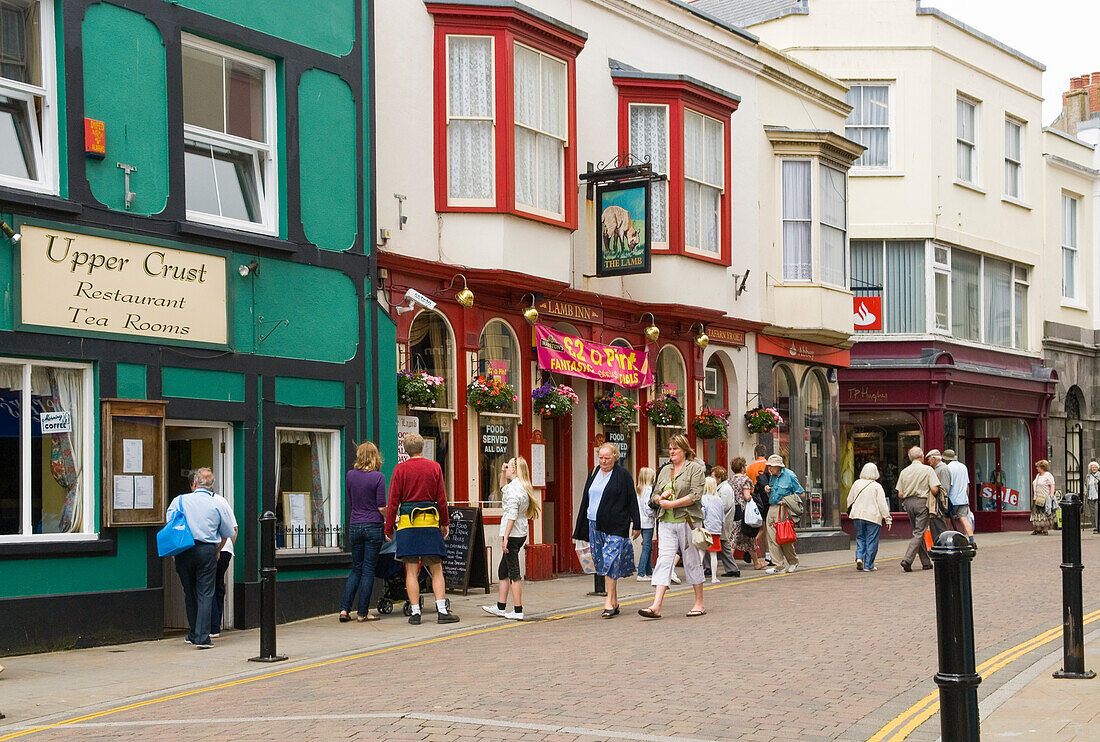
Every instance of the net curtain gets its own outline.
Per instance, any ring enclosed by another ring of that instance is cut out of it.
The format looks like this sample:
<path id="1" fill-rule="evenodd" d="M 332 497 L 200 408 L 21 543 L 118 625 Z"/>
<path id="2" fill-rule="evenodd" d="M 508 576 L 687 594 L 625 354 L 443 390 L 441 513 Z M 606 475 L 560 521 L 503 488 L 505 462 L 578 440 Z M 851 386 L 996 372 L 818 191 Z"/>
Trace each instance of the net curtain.
<path id="1" fill-rule="evenodd" d="M 449 193 L 452 198 L 477 199 L 493 199 L 494 136 L 493 123 L 494 109 L 493 86 L 493 41 L 491 37 L 450 36 L 448 40 L 448 171 Z"/>

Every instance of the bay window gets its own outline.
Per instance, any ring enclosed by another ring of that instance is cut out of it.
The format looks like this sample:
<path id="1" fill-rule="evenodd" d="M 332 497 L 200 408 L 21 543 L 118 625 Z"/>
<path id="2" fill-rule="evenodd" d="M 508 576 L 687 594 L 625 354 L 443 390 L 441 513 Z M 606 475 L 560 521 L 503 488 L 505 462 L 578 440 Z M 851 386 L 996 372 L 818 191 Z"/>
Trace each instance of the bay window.
<path id="1" fill-rule="evenodd" d="M 532 15 L 523 6 L 427 2 L 427 11 L 434 16 L 436 27 L 436 115 L 435 164 L 436 210 L 509 213 L 569 228 L 576 228 L 576 161 L 575 60 L 586 40 L 585 34 L 549 17 Z"/>
<path id="2" fill-rule="evenodd" d="M 1061 230 L 1062 282 L 1062 298 L 1073 301 L 1078 299 L 1078 207 L 1079 203 L 1076 197 L 1063 193 L 1061 200 L 1062 213 Z"/>
<path id="3" fill-rule="evenodd" d="M 720 250 L 721 199 L 724 183 L 724 127 L 721 121 L 687 110 L 684 114 L 684 166 L 685 188 L 684 203 L 685 225 L 685 248 L 695 250 L 717 256 Z"/>
<path id="4" fill-rule="evenodd" d="M 783 270 L 783 280 L 817 282 L 842 288 L 848 286 L 847 255 L 847 172 L 812 159 L 783 159 L 780 166 L 781 196 L 780 210 Z M 819 195 L 816 204 L 812 196 L 815 192 Z"/>
<path id="5" fill-rule="evenodd" d="M 633 104 L 629 104 L 629 152 L 641 160 L 650 163 L 655 173 L 664 174 L 669 173 L 669 106 L 662 104 Z M 651 202 L 650 210 L 651 244 L 658 249 L 668 247 L 668 180 L 663 180 L 650 183 Z"/>
<path id="6" fill-rule="evenodd" d="M 887 83 L 868 83 L 860 82 L 851 84 L 846 96 L 846 102 L 853 107 L 845 123 L 845 137 L 863 145 L 867 148 L 852 167 L 867 168 L 889 169 L 891 165 L 891 119 L 890 100 L 891 86 Z"/>
<path id="7" fill-rule="evenodd" d="M 276 234 L 277 170 L 274 160 L 276 119 L 274 87 L 275 67 L 271 60 L 224 47 L 196 37 L 183 36 L 183 69 L 185 197 L 188 219 L 222 226 Z"/>
<path id="8" fill-rule="evenodd" d="M 783 251 L 783 280 L 812 280 L 812 244 L 811 162 L 807 160 L 787 160 L 782 163 L 782 229 Z"/>
<path id="9" fill-rule="evenodd" d="M 822 282 L 836 286 L 844 286 L 846 282 L 845 262 L 846 258 L 846 194 L 847 178 L 844 172 L 822 165 L 820 169 L 821 214 L 820 221 L 821 253 L 821 268 Z"/>
<path id="10" fill-rule="evenodd" d="M 53 2 L 49 0 L 0 0 L 0 186 L 57 193 L 57 130 L 54 109 L 55 86 L 53 67 Z"/>
<path id="11" fill-rule="evenodd" d="M 0 468 L 5 474 L 0 480 L 0 541 L 71 538 L 78 534 L 94 534 L 96 530 L 93 474 L 96 470 L 93 459 L 94 403 L 90 367 L 72 364 L 0 359 Z M 62 425 L 51 425 L 44 431 L 44 414 L 62 419 Z"/>

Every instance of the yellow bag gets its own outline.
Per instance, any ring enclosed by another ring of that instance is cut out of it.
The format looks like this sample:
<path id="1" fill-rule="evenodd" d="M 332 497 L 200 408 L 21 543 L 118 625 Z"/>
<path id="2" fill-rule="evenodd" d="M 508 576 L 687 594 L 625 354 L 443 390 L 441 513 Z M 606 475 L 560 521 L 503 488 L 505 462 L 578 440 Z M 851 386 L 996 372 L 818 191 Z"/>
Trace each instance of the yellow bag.
<path id="1" fill-rule="evenodd" d="M 428 527 L 439 527 L 439 513 L 437 507 L 431 506 L 432 507 L 415 508 L 411 509 L 406 513 L 401 513 L 397 525 L 397 530 L 411 527 L 415 528 Z"/>

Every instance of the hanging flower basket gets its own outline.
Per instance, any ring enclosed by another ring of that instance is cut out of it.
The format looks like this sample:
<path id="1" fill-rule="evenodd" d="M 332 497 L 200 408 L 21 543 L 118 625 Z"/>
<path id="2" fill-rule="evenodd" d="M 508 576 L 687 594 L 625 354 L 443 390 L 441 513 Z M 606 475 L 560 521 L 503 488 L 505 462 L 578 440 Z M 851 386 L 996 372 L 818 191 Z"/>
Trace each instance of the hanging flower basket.
<path id="1" fill-rule="evenodd" d="M 423 371 L 413 371 L 403 370 L 398 372 L 397 383 L 399 401 L 413 407 L 437 407 L 443 398 L 444 384 L 443 378 L 430 375 Z"/>
<path id="2" fill-rule="evenodd" d="M 518 400 L 515 389 L 500 378 L 493 376 L 477 376 L 467 387 L 467 404 L 479 411 L 499 412 L 509 408 Z"/>
<path id="3" fill-rule="evenodd" d="M 559 418 L 571 415 L 573 406 L 580 402 L 576 392 L 569 386 L 563 384 L 555 385 L 548 382 L 532 391 L 533 408 L 535 414 L 545 418 Z"/>
<path id="4" fill-rule="evenodd" d="M 663 426 L 682 426 L 684 422 L 684 409 L 674 394 L 666 394 L 647 403 L 645 407 L 646 415 L 654 425 Z"/>
<path id="5" fill-rule="evenodd" d="M 776 409 L 772 408 L 767 408 L 759 407 L 745 412 L 745 418 L 748 429 L 751 433 L 768 433 L 777 428 L 784 421 Z"/>
<path id="6" fill-rule="evenodd" d="M 692 427 L 697 438 L 708 439 L 727 440 L 728 426 L 725 416 L 710 410 L 706 410 L 697 416 L 692 420 Z"/>
<path id="7" fill-rule="evenodd" d="M 636 411 L 640 408 L 634 400 L 618 391 L 614 391 L 597 398 L 593 403 L 597 423 L 605 425 L 613 425 L 618 426 L 633 423 Z"/>

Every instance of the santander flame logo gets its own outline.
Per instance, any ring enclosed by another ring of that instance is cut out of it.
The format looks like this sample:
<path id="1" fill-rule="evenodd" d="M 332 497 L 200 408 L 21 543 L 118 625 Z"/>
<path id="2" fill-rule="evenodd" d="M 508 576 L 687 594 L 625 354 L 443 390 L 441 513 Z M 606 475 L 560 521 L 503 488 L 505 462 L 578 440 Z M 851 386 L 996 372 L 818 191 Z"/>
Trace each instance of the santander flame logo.
<path id="1" fill-rule="evenodd" d="M 881 305 L 881 297 L 853 297 L 854 308 L 853 320 L 854 328 L 858 330 L 882 330 Z"/>

